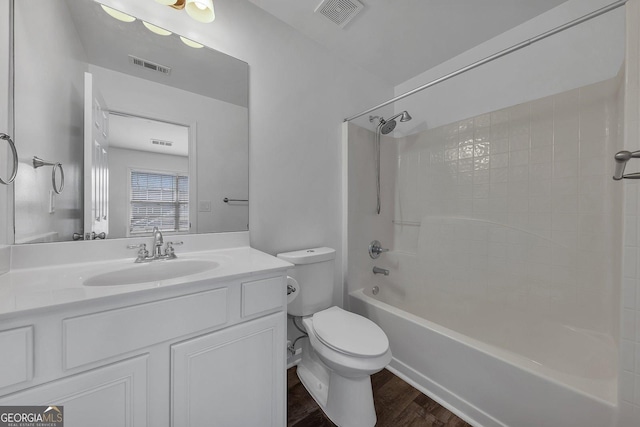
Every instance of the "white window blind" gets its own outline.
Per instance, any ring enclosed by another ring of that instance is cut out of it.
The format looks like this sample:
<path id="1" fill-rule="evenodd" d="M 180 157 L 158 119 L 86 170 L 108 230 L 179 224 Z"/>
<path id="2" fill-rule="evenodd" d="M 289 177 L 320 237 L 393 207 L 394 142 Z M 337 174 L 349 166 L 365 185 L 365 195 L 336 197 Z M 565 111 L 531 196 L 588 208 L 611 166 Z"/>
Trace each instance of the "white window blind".
<path id="1" fill-rule="evenodd" d="M 149 233 L 156 227 L 162 231 L 187 232 L 189 228 L 189 177 L 184 175 L 157 172 L 137 171 L 132 170 L 130 192 L 131 196 L 130 217 L 130 233 Z"/>

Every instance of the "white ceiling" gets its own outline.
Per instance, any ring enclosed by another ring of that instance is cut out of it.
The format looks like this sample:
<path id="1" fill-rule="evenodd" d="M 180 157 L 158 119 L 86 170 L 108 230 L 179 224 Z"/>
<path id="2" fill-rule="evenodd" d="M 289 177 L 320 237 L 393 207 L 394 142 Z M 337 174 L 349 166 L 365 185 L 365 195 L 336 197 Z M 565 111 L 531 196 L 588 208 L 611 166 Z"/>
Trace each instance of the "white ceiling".
<path id="1" fill-rule="evenodd" d="M 394 85 L 401 83 L 565 2 L 567 0 L 361 0 L 365 7 L 343 30 L 319 13 L 313 13 L 322 0 L 249 0 L 254 4 L 288 24 L 325 47 Z"/>

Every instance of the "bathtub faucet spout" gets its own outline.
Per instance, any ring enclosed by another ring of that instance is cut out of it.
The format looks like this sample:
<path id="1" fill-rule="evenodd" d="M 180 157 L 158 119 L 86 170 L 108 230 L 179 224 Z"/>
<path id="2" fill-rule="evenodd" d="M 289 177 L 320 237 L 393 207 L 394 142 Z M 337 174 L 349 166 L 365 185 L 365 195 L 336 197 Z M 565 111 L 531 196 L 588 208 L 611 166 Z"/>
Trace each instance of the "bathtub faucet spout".
<path id="1" fill-rule="evenodd" d="M 390 275 L 389 274 L 389 270 L 380 268 L 376 266 L 374 266 L 373 269 L 373 273 L 376 274 L 382 274 L 386 276 Z"/>

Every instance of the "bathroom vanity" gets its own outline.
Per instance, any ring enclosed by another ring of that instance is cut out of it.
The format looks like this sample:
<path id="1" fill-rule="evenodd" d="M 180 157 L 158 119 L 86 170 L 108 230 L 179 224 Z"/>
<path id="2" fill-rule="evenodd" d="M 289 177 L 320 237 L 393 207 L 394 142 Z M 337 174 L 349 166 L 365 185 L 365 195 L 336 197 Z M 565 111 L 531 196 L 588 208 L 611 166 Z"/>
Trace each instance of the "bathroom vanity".
<path id="1" fill-rule="evenodd" d="M 290 264 L 250 248 L 244 237 L 230 239 L 247 246 L 232 246 L 206 250 L 203 235 L 187 238 L 178 259 L 159 263 L 184 262 L 209 262 L 210 269 L 169 279 L 118 285 L 98 281 L 99 285 L 86 285 L 99 276 L 121 280 L 133 271 L 133 257 L 97 260 L 98 253 L 82 254 L 82 245 L 70 244 L 39 266 L 30 266 L 42 251 L 51 251 L 52 245 L 12 246 L 12 269 L 0 278 L 0 405 L 60 405 L 64 406 L 65 426 L 235 426 L 285 426 L 286 270 Z M 99 245 L 101 250 L 120 247 L 125 240 L 112 240 Z M 75 255 L 88 262 L 61 264 L 57 257 L 72 259 Z M 84 245 L 91 252 L 97 247 Z M 155 267 L 150 263 L 141 268 Z"/>

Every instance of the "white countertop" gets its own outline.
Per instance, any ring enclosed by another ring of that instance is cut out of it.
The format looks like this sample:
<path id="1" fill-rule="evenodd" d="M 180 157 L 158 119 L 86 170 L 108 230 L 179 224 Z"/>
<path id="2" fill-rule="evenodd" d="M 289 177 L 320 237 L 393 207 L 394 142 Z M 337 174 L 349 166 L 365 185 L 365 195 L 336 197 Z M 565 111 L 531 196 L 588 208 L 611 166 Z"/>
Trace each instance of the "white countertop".
<path id="1" fill-rule="evenodd" d="M 0 316 L 8 315 L 30 310 L 42 309 L 70 303 L 75 303 L 148 290 L 178 286 L 183 284 L 206 280 L 222 281 L 253 274 L 280 271 L 290 268 L 291 264 L 247 246 L 182 253 L 177 252 L 178 259 L 209 260 L 217 262 L 219 266 L 213 269 L 172 279 L 126 285 L 104 286 L 84 286 L 84 279 L 100 274 L 134 266 L 135 255 L 124 258 L 76 263 L 69 263 L 55 266 L 49 265 L 41 267 L 13 268 L 7 273 L 0 275 Z M 164 260 L 151 263 L 170 263 L 175 260 Z"/>

